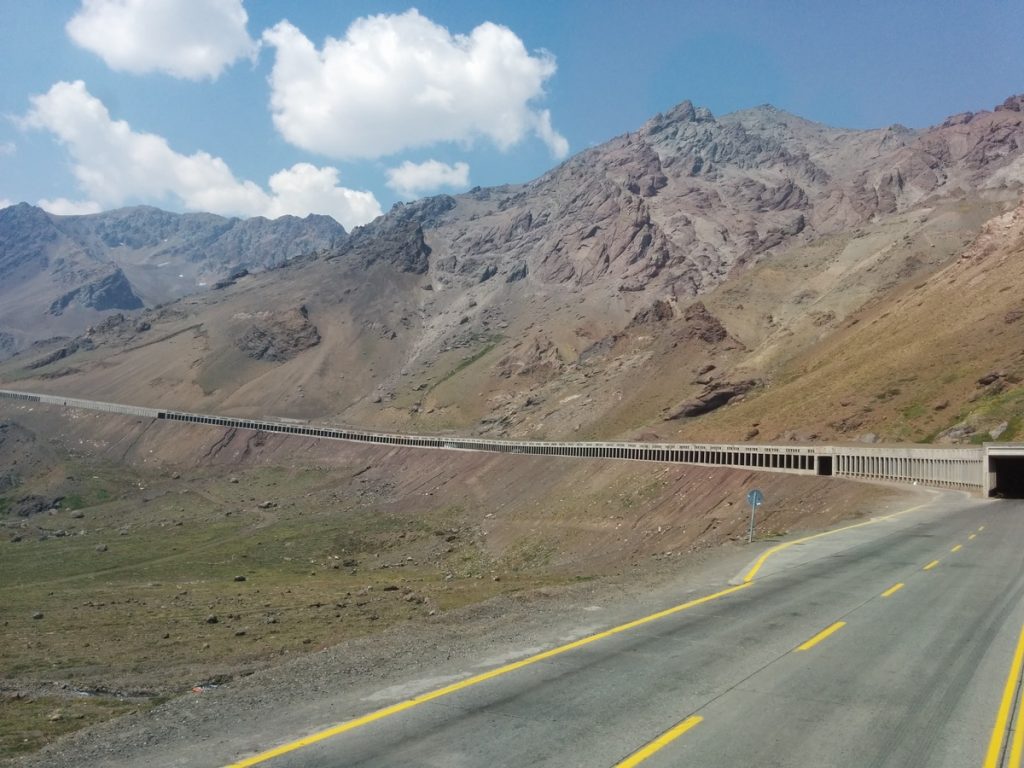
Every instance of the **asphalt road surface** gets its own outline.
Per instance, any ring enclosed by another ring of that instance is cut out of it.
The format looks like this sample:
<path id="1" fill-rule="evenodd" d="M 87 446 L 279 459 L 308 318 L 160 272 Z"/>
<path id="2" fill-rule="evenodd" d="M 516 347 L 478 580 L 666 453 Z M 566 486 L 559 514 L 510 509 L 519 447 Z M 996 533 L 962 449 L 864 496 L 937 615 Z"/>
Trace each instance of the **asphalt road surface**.
<path id="1" fill-rule="evenodd" d="M 980 503 L 950 494 L 925 512 L 909 513 L 901 525 L 869 524 L 792 546 L 755 561 L 729 584 L 700 600 L 613 630 L 411 698 L 399 698 L 338 715 L 340 726 L 243 759 L 232 765 L 295 768 L 426 766 L 449 768 L 507 766 L 781 767 L 872 766 L 955 768 L 1018 765 L 1023 748 L 1013 743 L 1024 609 L 1024 501 Z"/>

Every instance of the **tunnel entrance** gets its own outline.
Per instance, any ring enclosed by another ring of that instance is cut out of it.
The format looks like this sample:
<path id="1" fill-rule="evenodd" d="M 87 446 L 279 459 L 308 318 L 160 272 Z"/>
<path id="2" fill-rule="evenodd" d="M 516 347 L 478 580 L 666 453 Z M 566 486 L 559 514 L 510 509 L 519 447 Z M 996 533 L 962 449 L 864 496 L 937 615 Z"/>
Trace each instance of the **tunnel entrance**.
<path id="1" fill-rule="evenodd" d="M 833 460 L 832 456 L 817 456 L 817 469 L 816 474 L 820 476 L 833 476 Z"/>
<path id="2" fill-rule="evenodd" d="M 1024 455 L 1018 456 L 989 456 L 989 470 L 991 481 L 991 488 L 989 495 L 994 497 L 1024 499 Z"/>

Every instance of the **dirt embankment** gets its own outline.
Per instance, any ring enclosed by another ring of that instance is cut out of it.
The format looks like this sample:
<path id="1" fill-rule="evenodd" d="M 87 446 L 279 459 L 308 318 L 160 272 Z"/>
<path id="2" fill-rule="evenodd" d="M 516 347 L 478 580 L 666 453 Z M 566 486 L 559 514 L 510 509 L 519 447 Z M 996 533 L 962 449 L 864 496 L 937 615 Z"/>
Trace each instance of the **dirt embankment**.
<path id="1" fill-rule="evenodd" d="M 573 572 L 622 570 L 642 558 L 711 547 L 745 536 L 748 510 L 743 501 L 748 488 L 761 487 L 768 499 L 758 523 L 761 536 L 829 525 L 892 493 L 887 490 L 839 480 L 750 471 L 623 461 L 603 461 L 383 447 L 137 419 L 74 410 L 68 419 L 57 410 L 9 414 L 44 435 L 62 432 L 79 457 L 122 464 L 129 471 L 181 474 L 170 486 L 187 485 L 192 476 L 221 477 L 227 484 L 230 473 L 273 471 L 288 476 L 309 472 L 324 473 L 328 504 L 319 492 L 303 492 L 300 500 L 279 498 L 272 504 L 312 513 L 323 508 L 342 519 L 345 505 L 358 498 L 362 506 L 410 518 L 448 516 L 475 527 L 482 552 L 515 566 L 511 551 L 530 540 L 543 540 L 547 552 L 539 566 Z M 275 495 L 248 479 L 238 491 L 237 505 L 244 507 L 247 493 L 255 503 Z M 285 517 L 287 512 L 261 510 L 261 516 Z M 160 498 L 169 491 L 163 488 L 147 495 Z"/>

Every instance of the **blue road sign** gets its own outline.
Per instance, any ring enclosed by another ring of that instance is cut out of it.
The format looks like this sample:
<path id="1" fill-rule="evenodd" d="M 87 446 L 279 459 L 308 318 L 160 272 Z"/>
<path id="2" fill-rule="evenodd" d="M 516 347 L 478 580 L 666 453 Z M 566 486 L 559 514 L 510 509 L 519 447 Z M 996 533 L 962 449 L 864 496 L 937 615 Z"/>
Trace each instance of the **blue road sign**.
<path id="1" fill-rule="evenodd" d="M 752 542 L 755 524 L 755 510 L 763 503 L 764 497 L 762 492 L 757 489 L 751 489 L 747 495 L 747 501 L 751 508 L 750 522 L 748 532 L 748 543 Z"/>

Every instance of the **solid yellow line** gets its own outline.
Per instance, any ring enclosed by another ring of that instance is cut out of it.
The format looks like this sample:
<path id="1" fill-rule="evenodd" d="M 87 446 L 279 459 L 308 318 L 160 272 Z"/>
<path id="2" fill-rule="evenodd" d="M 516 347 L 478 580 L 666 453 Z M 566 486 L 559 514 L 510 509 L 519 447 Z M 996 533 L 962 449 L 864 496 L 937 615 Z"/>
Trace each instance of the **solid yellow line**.
<path id="1" fill-rule="evenodd" d="M 1018 716 L 1017 726 L 1014 730 L 1011 745 L 1010 758 L 1006 768 L 1020 768 L 1021 765 L 1022 751 L 1024 751 L 1024 731 L 1021 730 L 1021 724 Z"/>
<path id="2" fill-rule="evenodd" d="M 777 545 L 767 550 L 758 557 L 754 564 L 744 577 L 743 582 L 751 582 L 769 557 L 789 547 L 822 537 L 876 523 L 918 510 L 928 505 L 930 501 L 926 503 L 894 513 L 836 529 L 819 533 Z"/>
<path id="3" fill-rule="evenodd" d="M 688 731 L 703 721 L 701 716 L 695 715 L 687 718 L 640 749 L 624 760 L 616 764 L 613 768 L 632 768 L 638 765 Z"/>
<path id="4" fill-rule="evenodd" d="M 1022 627 L 1010 668 L 1004 687 L 1003 693 L 984 762 L 982 768 L 998 768 L 1006 731 L 1009 725 L 1010 714 L 1021 672 L 1022 661 L 1024 661 L 1024 627 Z M 1017 748 L 1017 737 L 1015 733 L 1014 742 L 1014 747 Z"/>
<path id="5" fill-rule="evenodd" d="M 922 568 L 926 571 L 930 570 L 938 565 L 940 561 L 936 559 L 930 562 Z"/>
<path id="6" fill-rule="evenodd" d="M 734 593 L 751 585 L 744 583 L 623 624 L 610 629 L 540 653 L 436 690 L 421 695 L 285 744 L 231 764 L 226 768 L 247 768 L 377 721 L 419 705 L 451 694 L 522 668 L 598 641 Z"/>
<path id="7" fill-rule="evenodd" d="M 881 594 L 881 597 L 888 597 L 890 596 L 904 587 L 904 583 L 900 582 L 895 584 L 886 590 Z"/>
<path id="8" fill-rule="evenodd" d="M 958 552 L 961 548 L 962 550 L 962 544 L 958 544 L 951 548 L 950 552 L 953 553 Z"/>
<path id="9" fill-rule="evenodd" d="M 845 621 L 838 621 L 811 638 L 801 645 L 796 648 L 796 651 L 804 651 L 810 649 L 830 636 L 846 625 Z"/>
<path id="10" fill-rule="evenodd" d="M 973 533 L 968 536 L 969 541 L 975 539 L 977 534 Z"/>

